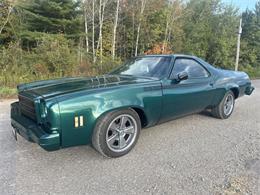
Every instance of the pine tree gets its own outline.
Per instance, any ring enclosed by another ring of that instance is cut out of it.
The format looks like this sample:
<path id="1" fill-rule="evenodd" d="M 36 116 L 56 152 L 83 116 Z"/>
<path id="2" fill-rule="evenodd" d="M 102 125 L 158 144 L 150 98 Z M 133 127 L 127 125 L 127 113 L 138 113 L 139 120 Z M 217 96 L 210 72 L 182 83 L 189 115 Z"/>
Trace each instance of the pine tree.
<path id="1" fill-rule="evenodd" d="M 24 16 L 23 19 L 23 24 L 24 32 L 21 32 L 22 37 L 27 39 L 33 41 L 43 33 L 54 34 L 63 34 L 69 38 L 77 38 L 81 35 L 82 31 L 83 25 L 81 25 L 81 21 L 79 15 L 81 14 L 79 10 L 80 3 L 79 1 L 71 0 L 29 0 L 31 1 L 21 2 L 20 7 L 23 11 Z"/>

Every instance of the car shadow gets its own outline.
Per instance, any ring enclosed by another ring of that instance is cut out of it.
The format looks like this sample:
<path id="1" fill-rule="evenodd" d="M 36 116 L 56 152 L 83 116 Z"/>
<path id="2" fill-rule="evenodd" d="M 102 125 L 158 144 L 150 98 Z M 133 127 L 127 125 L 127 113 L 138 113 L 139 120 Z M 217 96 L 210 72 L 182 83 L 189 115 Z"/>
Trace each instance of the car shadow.
<path id="1" fill-rule="evenodd" d="M 205 110 L 199 113 L 198 114 L 203 116 L 212 118 L 213 117 L 211 111 L 212 110 Z"/>

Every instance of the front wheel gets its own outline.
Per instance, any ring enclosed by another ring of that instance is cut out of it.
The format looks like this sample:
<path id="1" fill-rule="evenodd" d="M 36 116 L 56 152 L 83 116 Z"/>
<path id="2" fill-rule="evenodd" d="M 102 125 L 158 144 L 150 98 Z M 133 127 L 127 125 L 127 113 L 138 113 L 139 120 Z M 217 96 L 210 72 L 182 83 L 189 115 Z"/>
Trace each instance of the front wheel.
<path id="1" fill-rule="evenodd" d="M 124 155 L 128 153 L 135 145 L 138 139 L 140 133 L 141 125 L 140 120 L 138 114 L 134 110 L 130 109 L 120 110 L 111 112 L 102 117 L 97 123 L 93 133 L 92 140 L 92 144 L 94 148 L 104 156 L 109 157 L 119 157 Z"/>
<path id="2" fill-rule="evenodd" d="M 223 98 L 221 102 L 217 106 L 212 109 L 212 113 L 214 117 L 222 119 L 226 119 L 231 116 L 232 113 L 234 109 L 235 101 L 234 93 L 232 91 L 228 91 Z"/>

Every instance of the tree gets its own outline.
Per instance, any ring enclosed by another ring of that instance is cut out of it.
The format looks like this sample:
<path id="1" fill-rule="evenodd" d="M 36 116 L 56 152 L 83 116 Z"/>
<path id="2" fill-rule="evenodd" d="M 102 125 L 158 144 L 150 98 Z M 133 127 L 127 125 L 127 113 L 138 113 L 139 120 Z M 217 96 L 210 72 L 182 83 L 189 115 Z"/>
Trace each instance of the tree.
<path id="1" fill-rule="evenodd" d="M 206 58 L 208 49 L 208 44 L 211 38 L 212 30 L 211 21 L 215 19 L 214 13 L 220 1 L 218 0 L 190 0 L 188 3 L 185 11 L 189 13 L 189 14 L 184 17 L 184 43 L 185 41 L 184 50 L 187 54 L 188 53 L 199 56 L 203 58 Z"/>
<path id="2" fill-rule="evenodd" d="M 208 44 L 209 44 L 207 54 L 205 59 L 209 61 L 211 63 L 220 67 L 234 69 L 235 65 L 235 61 L 237 41 L 237 37 L 239 22 L 238 10 L 232 6 L 227 6 L 223 7 L 220 7 L 221 11 L 220 13 L 213 18 L 211 22 L 212 28 L 212 33 L 211 38 Z"/>
<path id="3" fill-rule="evenodd" d="M 72 38 L 77 39 L 79 38 L 82 31 L 80 19 L 79 17 L 80 13 L 79 9 L 80 3 L 79 1 L 71 0 L 62 0 L 64 1 L 56 0 L 45 1 L 39 0 L 32 0 L 20 3 L 19 7 L 23 9 L 24 13 L 24 30 L 22 33 L 22 37 L 30 41 L 35 41 L 35 37 L 37 37 L 39 33 L 58 34 L 65 34 L 68 38 Z"/>
<path id="4" fill-rule="evenodd" d="M 101 60 L 100 61 L 102 66 L 103 49 L 103 34 L 102 29 L 103 31 L 103 26 L 104 20 L 105 10 L 108 0 L 99 0 L 99 35 L 97 47 L 97 50 L 100 49 L 100 58 Z M 102 70 L 102 67 L 101 68 Z"/>
<path id="5" fill-rule="evenodd" d="M 242 15 L 243 22 L 242 24 L 243 32 L 241 38 L 241 62 L 243 67 L 246 68 L 259 68 L 260 66 L 260 14 L 260 1 L 256 3 L 254 11 L 248 10 L 245 11 Z"/>
<path id="6" fill-rule="evenodd" d="M 16 1 L 4 0 L 2 0 L 0 3 L 0 43 L 5 45 L 14 40 L 14 36 L 15 38 L 16 36 L 15 26 L 19 23 L 18 19 L 17 15 L 18 16 L 17 10 L 15 10 Z"/>
<path id="7" fill-rule="evenodd" d="M 113 30 L 112 46 L 112 50 L 111 48 L 112 52 L 110 53 L 112 53 L 112 57 L 113 61 L 115 57 L 115 52 L 116 36 L 117 32 L 118 20 L 119 12 L 120 0 L 116 0 L 116 7 L 115 16 Z"/>
<path id="8" fill-rule="evenodd" d="M 183 16 L 183 8 L 181 3 L 179 0 L 175 0 L 173 1 L 169 1 L 167 5 L 164 9 L 166 13 L 166 21 L 164 33 L 163 47 L 162 50 L 164 51 L 167 45 L 169 45 L 170 40 L 171 42 L 172 33 L 174 33 L 174 35 L 173 35 L 175 40 L 172 40 L 176 43 L 177 38 L 180 36 L 178 32 L 178 29 L 181 29 L 181 27 L 179 23 L 179 19 Z M 174 46 L 175 48 L 177 44 L 174 44 Z M 180 50 L 179 48 L 176 50 Z"/>
<path id="9" fill-rule="evenodd" d="M 0 34 L 2 34 L 2 32 L 8 22 L 9 22 L 11 13 L 13 11 L 13 7 L 8 1 L 4 1 L 0 3 L 1 10 L 0 17 L 1 15 L 0 30 Z"/>
<path id="10" fill-rule="evenodd" d="M 88 10 L 89 4 L 87 3 L 90 3 L 86 0 L 84 0 L 83 3 L 84 20 L 85 34 L 86 50 L 88 54 L 89 50 L 89 41 L 88 26 Z"/>
<path id="11" fill-rule="evenodd" d="M 95 0 L 92 0 L 92 52 L 93 60 L 94 64 L 96 62 L 96 58 L 95 45 Z"/>
<path id="12" fill-rule="evenodd" d="M 142 20 L 143 20 L 143 16 L 146 5 L 147 0 L 140 0 L 139 4 L 140 3 L 141 4 L 140 8 L 139 19 L 137 30 L 136 40 L 135 47 L 135 56 L 139 55 L 138 54 L 138 47 L 140 35 Z"/>

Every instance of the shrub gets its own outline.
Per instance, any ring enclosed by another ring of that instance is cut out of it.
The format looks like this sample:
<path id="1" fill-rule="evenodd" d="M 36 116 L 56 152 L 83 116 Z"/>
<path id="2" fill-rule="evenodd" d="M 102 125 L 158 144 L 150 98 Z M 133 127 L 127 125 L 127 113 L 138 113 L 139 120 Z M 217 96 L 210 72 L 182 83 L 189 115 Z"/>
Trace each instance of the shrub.
<path id="1" fill-rule="evenodd" d="M 70 41 L 69 41 L 62 35 L 47 35 L 41 37 L 37 42 L 38 46 L 30 50 L 26 50 L 22 49 L 19 42 L 11 43 L 6 47 L 0 48 L 0 85 L 3 86 L 15 87 L 19 83 L 28 82 L 41 79 L 47 79 L 57 77 L 61 77 L 73 74 L 77 64 L 77 52 L 72 48 L 74 48 Z"/>
<path id="2" fill-rule="evenodd" d="M 77 63 L 77 56 L 76 52 L 69 48 L 73 48 L 72 43 L 68 40 L 62 35 L 47 35 L 42 37 L 39 41 L 38 46 L 33 51 L 35 55 L 35 58 L 40 65 L 41 63 L 41 69 L 51 74 L 52 75 L 59 76 L 61 77 L 71 73 Z"/>

